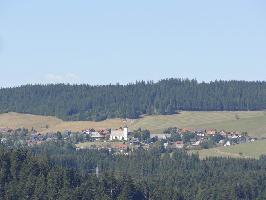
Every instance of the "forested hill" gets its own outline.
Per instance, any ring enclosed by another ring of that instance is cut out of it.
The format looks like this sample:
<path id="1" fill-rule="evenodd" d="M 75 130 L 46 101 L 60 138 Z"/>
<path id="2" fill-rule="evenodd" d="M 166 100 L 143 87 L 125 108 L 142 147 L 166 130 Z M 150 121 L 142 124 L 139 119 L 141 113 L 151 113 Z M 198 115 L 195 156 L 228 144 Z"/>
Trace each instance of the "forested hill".
<path id="1" fill-rule="evenodd" d="M 266 109 L 266 82 L 228 81 L 218 81 L 207 83 L 200 83 L 195 80 L 173 79 L 168 79 L 157 82 L 137 82 L 133 84 L 123 85 L 103 85 L 99 86 L 81 85 L 67 85 L 63 84 L 49 85 L 29 85 L 13 88 L 4 88 L 0 90 L 0 112 L 16 112 L 56 116 L 65 120 L 100 120 L 117 117 L 126 118 L 137 118 L 142 114 L 172 114 L 179 110 L 207 111 L 214 110 L 218 111 L 229 110 L 259 110 Z"/>

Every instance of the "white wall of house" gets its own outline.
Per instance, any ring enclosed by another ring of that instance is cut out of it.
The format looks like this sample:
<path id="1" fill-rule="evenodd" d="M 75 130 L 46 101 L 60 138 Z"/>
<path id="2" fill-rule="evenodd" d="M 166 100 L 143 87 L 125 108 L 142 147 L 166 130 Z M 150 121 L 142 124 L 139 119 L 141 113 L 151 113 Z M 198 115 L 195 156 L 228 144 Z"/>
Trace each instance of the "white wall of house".
<path id="1" fill-rule="evenodd" d="M 126 127 L 122 130 L 113 130 L 111 131 L 110 140 L 126 140 L 127 142 L 128 138 L 128 128 Z"/>
<path id="2" fill-rule="evenodd" d="M 126 126 L 123 130 L 123 134 L 124 140 L 126 140 L 127 142 L 128 138 L 128 128 Z"/>

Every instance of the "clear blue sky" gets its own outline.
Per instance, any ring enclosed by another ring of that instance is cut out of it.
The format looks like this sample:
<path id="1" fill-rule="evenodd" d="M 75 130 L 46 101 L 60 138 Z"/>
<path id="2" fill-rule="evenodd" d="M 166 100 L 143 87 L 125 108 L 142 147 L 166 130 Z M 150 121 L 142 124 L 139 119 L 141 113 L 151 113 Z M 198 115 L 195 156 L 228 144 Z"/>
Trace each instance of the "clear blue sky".
<path id="1" fill-rule="evenodd" d="M 122 83 L 132 82 L 136 80 L 156 80 L 169 77 L 196 78 L 200 81 L 206 81 L 218 79 L 225 79 L 266 80 L 266 0 L 226 0 L 218 1 L 210 0 L 178 1 L 136 0 L 132 1 L 102 0 L 93 1 L 87 0 L 0 0 L 0 87 L 11 86 L 30 83 L 67 82 L 87 83 L 91 84 Z"/>

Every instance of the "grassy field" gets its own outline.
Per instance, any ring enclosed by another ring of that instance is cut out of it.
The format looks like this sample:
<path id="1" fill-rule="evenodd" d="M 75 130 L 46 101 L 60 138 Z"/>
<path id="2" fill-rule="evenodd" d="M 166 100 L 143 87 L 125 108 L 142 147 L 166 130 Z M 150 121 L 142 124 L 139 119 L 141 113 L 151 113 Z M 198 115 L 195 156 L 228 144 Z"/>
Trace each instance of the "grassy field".
<path id="1" fill-rule="evenodd" d="M 46 131 L 47 129 L 47 127 L 55 127 L 63 122 L 63 121 L 57 118 L 53 117 L 40 116 L 27 114 L 11 113 L 6 113 L 4 114 L 0 114 L 0 127 L 17 128 L 26 128 L 31 129 L 32 127 L 37 130 L 41 132 L 42 131 Z"/>
<path id="2" fill-rule="evenodd" d="M 251 136 L 262 137 L 266 137 L 266 111 L 250 111 L 248 112 L 181 112 L 180 114 L 172 115 L 158 115 L 148 116 L 135 120 L 128 120 L 127 124 L 131 130 L 139 128 L 145 128 L 150 130 L 154 133 L 160 133 L 166 128 L 175 126 L 181 128 L 215 128 L 221 130 L 223 129 L 228 130 L 247 131 Z M 60 131 L 68 130 L 79 131 L 89 128 L 118 128 L 123 125 L 123 120 L 119 119 L 113 119 L 100 122 L 83 121 L 67 122 L 54 117 L 50 117 L 13 113 L 7 113 L 5 114 L 0 114 L 0 127 L 19 128 L 23 127 L 31 129 L 32 127 L 41 132 Z"/>
<path id="3" fill-rule="evenodd" d="M 140 127 L 145 128 L 151 130 L 155 133 L 159 133 L 163 131 L 166 127 L 176 126 L 180 128 L 215 128 L 219 130 L 230 130 L 246 131 L 252 136 L 258 136 L 256 137 L 266 136 L 266 113 L 263 111 L 255 111 L 253 112 L 182 112 L 181 114 L 164 116 L 161 115 L 157 116 L 147 116 L 141 119 L 135 121 L 129 126 L 132 128 L 136 128 Z"/>
<path id="4" fill-rule="evenodd" d="M 15 129 L 16 128 L 26 128 L 30 129 L 33 128 L 38 131 L 43 133 L 48 132 L 63 131 L 68 130 L 77 131 L 81 131 L 90 128 L 100 129 L 101 128 L 119 128 L 123 123 L 121 119 L 116 119 L 106 120 L 101 122 L 83 121 L 63 121 L 55 117 L 51 117 L 32 115 L 28 114 L 10 113 L 6 113 L 4 114 L 0 114 L 0 127 L 6 127 Z"/>
<path id="5" fill-rule="evenodd" d="M 98 147 L 106 147 L 104 148 L 114 147 L 116 145 L 123 144 L 123 142 L 99 142 L 95 141 L 97 142 L 86 142 L 77 144 L 76 147 L 78 147 L 82 149 L 84 149 L 89 148 L 93 146 Z"/>
<path id="6" fill-rule="evenodd" d="M 194 151 L 191 153 L 198 153 L 201 159 L 208 157 L 224 157 L 243 158 L 253 158 L 257 159 L 262 155 L 266 155 L 266 140 L 259 140 L 254 142 L 237 145 L 226 147 L 220 147 L 216 148 Z"/>

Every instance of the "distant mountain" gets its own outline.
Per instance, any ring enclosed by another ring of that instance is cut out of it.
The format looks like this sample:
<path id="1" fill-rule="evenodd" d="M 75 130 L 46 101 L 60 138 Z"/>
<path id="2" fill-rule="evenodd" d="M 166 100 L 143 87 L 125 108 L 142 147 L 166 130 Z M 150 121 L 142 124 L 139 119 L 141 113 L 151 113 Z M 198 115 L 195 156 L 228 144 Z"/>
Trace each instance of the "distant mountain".
<path id="1" fill-rule="evenodd" d="M 143 81 L 125 85 L 99 85 L 101 86 L 53 84 L 49 85 L 28 85 L 12 88 L 6 88 L 0 89 L 0 112 L 15 112 L 56 116 L 64 120 L 92 120 L 99 121 L 108 118 L 113 118 L 117 117 L 124 118 L 137 118 L 143 114 L 171 114 L 175 113 L 179 110 L 198 111 L 209 111 L 213 110 L 218 111 L 229 110 L 233 111 L 240 110 L 261 110 L 266 109 L 266 82 L 230 81 L 216 81 L 208 83 L 200 83 L 195 80 L 181 79 L 166 79 L 155 83 Z"/>

